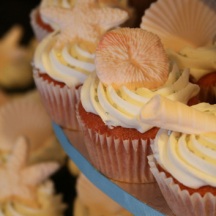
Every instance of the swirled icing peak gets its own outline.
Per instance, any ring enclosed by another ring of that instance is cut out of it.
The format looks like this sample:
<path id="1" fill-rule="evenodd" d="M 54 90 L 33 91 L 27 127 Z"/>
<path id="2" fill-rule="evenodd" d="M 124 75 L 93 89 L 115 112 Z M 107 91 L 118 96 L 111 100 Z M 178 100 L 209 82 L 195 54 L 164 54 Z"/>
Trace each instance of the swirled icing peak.
<path id="1" fill-rule="evenodd" d="M 179 68 L 183 69 L 184 68 L 188 68 L 190 69 L 190 73 L 196 81 L 206 74 L 216 71 L 216 43 L 214 44 L 200 47 L 196 48 L 189 47 L 185 47 L 178 52 L 168 49 L 167 52 L 170 58 L 174 60 L 178 64 Z"/>
<path id="2" fill-rule="evenodd" d="M 140 117 L 143 122 L 165 129 L 184 133 L 189 134 L 197 134 L 211 132 L 216 132 L 216 106 L 211 106 L 211 112 L 208 112 L 204 109 L 197 109 L 197 106 L 200 107 L 201 105 L 195 105 L 190 107 L 180 102 L 176 101 L 172 101 L 160 95 L 156 95 L 146 104 L 143 107 L 140 113 Z M 214 111 L 213 113 L 212 108 Z M 205 103 L 202 104 L 205 105 Z"/>
<path id="3" fill-rule="evenodd" d="M 119 28 L 108 32 L 105 34 L 99 43 L 96 52 L 96 56 L 95 60 L 97 76 L 99 77 L 100 81 L 107 85 L 113 85 L 113 87 L 118 88 L 123 85 L 127 86 L 129 89 L 133 89 L 141 87 L 146 87 L 150 89 L 156 88 L 162 85 L 166 82 L 169 72 L 169 62 L 166 54 L 162 44 L 158 36 L 154 34 L 138 28 Z"/>
<path id="4" fill-rule="evenodd" d="M 56 23 L 60 29 L 60 34 L 59 34 L 57 46 L 59 46 L 68 42 L 72 41 L 76 39 L 83 41 L 87 41 L 94 44 L 96 43 L 102 34 L 111 28 L 115 27 L 121 24 L 128 19 L 128 15 L 126 11 L 117 8 L 105 7 L 100 7 L 96 0 L 77 0 L 73 8 L 69 8 L 49 7 L 41 9 L 41 13 L 48 21 Z"/>

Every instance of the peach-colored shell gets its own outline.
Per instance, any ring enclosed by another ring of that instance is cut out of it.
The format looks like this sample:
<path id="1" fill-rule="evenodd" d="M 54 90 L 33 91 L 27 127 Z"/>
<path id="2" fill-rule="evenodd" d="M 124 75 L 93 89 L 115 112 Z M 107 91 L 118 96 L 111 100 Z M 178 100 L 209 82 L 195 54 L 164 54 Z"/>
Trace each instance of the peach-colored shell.
<path id="1" fill-rule="evenodd" d="M 124 85 L 131 89 L 133 89 L 141 87 L 145 87 L 151 89 L 156 88 L 164 84 L 167 79 L 168 75 L 169 67 L 169 62 L 159 37 L 154 34 L 138 28 L 119 28 L 106 33 L 99 43 L 98 47 L 97 47 L 95 63 L 96 63 L 96 71 L 99 78 L 105 85 L 112 85 L 116 88 L 121 87 L 119 86 Z"/>

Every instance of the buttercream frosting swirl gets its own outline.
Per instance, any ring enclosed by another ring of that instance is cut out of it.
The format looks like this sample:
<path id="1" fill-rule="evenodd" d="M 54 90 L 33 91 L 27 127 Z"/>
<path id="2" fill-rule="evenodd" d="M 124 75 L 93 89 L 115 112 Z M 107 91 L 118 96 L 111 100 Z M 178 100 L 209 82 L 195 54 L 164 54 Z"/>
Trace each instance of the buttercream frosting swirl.
<path id="1" fill-rule="evenodd" d="M 195 80 L 196 81 L 200 79 L 203 76 L 209 73 L 214 72 L 216 71 L 216 44 L 212 45 L 208 45 L 201 47 L 196 48 L 190 47 L 186 47 L 182 49 L 178 52 L 176 52 L 172 50 L 167 50 L 169 57 L 175 61 L 181 69 L 185 68 L 189 68 L 190 69 L 190 73 Z"/>
<path id="2" fill-rule="evenodd" d="M 194 189 L 204 186 L 208 185 L 216 187 L 216 132 L 196 134 L 189 134 L 171 131 L 170 130 L 160 129 L 155 139 L 152 144 L 152 148 L 156 161 L 175 178 L 184 185 Z M 216 105 L 210 105 L 206 103 L 202 103 L 192 107 L 198 110 L 216 116 Z"/>
<path id="3" fill-rule="evenodd" d="M 37 188 L 37 199 L 39 203 L 38 207 L 36 208 L 31 207 L 20 203 L 18 202 L 11 202 L 9 201 L 5 203 L 0 205 L 0 215 L 3 216 L 36 216 L 34 215 L 41 216 L 63 216 L 64 211 L 66 206 L 62 203 L 62 198 L 60 195 L 56 195 L 54 191 L 54 185 L 52 181 L 51 180 L 47 180 Z"/>
<path id="4" fill-rule="evenodd" d="M 65 83 L 67 86 L 78 85 L 81 83 L 83 83 L 87 76 L 95 70 L 94 59 L 95 54 L 81 48 L 77 43 L 68 43 L 64 45 L 60 48 L 57 48 L 54 46 L 57 40 L 57 37 L 59 33 L 58 31 L 55 31 L 41 41 L 37 48 L 35 52 L 34 59 L 34 66 L 39 69 L 40 73 L 46 73 L 55 80 Z"/>
<path id="5" fill-rule="evenodd" d="M 176 64 L 172 64 L 170 68 L 169 76 L 165 84 L 158 89 L 150 90 L 143 87 L 132 90 L 129 89 L 124 86 L 120 87 L 118 90 L 109 85 L 106 86 L 100 81 L 95 73 L 93 73 L 87 78 L 82 87 L 81 92 L 81 101 L 84 108 L 88 112 L 90 112 L 100 116 L 105 124 L 110 128 L 117 126 L 121 126 L 125 128 L 135 128 L 140 132 L 144 132 L 154 127 L 139 120 L 139 114 L 143 106 L 155 95 L 159 94 L 164 96 L 172 100 L 176 100 L 186 104 L 189 100 L 191 98 L 197 94 L 199 90 L 198 86 L 189 82 L 189 71 L 187 70 L 180 72 Z"/>

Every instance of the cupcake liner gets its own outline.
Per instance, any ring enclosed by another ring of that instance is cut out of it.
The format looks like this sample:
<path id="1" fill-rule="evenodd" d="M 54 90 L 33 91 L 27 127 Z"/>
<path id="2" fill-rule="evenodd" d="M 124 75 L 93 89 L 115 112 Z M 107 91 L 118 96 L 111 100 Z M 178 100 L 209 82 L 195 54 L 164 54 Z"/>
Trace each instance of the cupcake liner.
<path id="1" fill-rule="evenodd" d="M 145 183 L 154 182 L 154 178 L 149 168 L 147 157 L 152 152 L 149 144 L 149 140 L 128 140 L 116 139 L 110 136 L 109 138 L 106 134 L 100 134 L 93 131 L 89 128 L 86 128 L 80 117 L 77 112 L 77 118 L 84 135 L 84 141 L 89 157 L 90 162 L 92 163 L 94 167 L 107 177 L 117 181 L 132 183 Z"/>
<path id="2" fill-rule="evenodd" d="M 161 39 L 165 47 L 166 48 L 170 48 L 176 51 L 178 51 L 182 48 L 187 46 L 194 47 L 204 46 L 208 44 L 211 44 L 216 34 L 216 3 L 211 0 L 174 0 L 160 0 L 152 4 L 150 8 L 146 10 L 141 22 L 140 26 L 141 28 L 152 32 L 157 34 Z"/>
<path id="3" fill-rule="evenodd" d="M 190 195 L 188 191 L 186 190 L 181 190 L 178 184 L 174 183 L 173 178 L 171 177 L 167 178 L 165 173 L 164 172 L 160 172 L 157 167 L 156 162 L 153 157 L 153 155 L 152 155 L 148 157 L 148 159 L 151 171 L 153 174 L 165 199 L 168 205 L 173 212 L 176 216 L 192 216 L 190 215 L 197 216 L 212 216 L 216 215 L 216 196 L 210 193 L 206 193 L 203 197 L 197 192 Z"/>
<path id="4" fill-rule="evenodd" d="M 29 163 L 40 161 L 51 160 L 57 160 L 63 162 L 65 155 L 61 151 L 60 145 L 57 141 L 53 132 L 52 128 L 51 121 L 44 108 L 40 100 L 38 93 L 32 92 L 20 98 L 13 99 L 5 105 L 0 108 L 0 151 L 7 153 L 11 150 L 18 136 L 22 136 L 26 137 L 29 141 L 30 145 L 30 154 Z M 56 151 L 59 153 L 56 156 Z"/>
<path id="5" fill-rule="evenodd" d="M 34 80 L 41 97 L 43 103 L 51 119 L 56 123 L 65 128 L 73 130 L 79 130 L 78 124 L 76 116 L 76 105 L 79 101 L 80 89 L 75 87 L 76 86 L 68 88 L 65 84 L 64 88 L 57 85 L 54 85 L 54 82 L 49 82 L 42 79 L 39 75 L 37 70 L 35 68 L 34 73 Z"/>
<path id="6" fill-rule="evenodd" d="M 37 21 L 37 17 L 39 12 L 39 8 L 36 8 L 32 10 L 30 14 L 30 23 L 34 34 L 37 40 L 40 41 L 47 36 L 50 32 L 49 30 L 45 28 L 40 25 L 39 24 Z"/>

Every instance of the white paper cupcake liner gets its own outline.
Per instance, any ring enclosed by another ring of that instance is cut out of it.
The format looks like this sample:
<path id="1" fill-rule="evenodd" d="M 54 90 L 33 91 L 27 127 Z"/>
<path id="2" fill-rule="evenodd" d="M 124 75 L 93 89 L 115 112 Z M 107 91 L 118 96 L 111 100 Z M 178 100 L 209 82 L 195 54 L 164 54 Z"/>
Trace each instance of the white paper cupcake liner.
<path id="1" fill-rule="evenodd" d="M 206 193 L 203 198 L 198 192 L 191 195 L 189 193 L 187 190 L 181 190 L 178 184 L 175 184 L 172 177 L 167 178 L 165 173 L 164 172 L 160 172 L 157 167 L 156 162 L 153 157 L 153 155 L 152 155 L 148 157 L 148 159 L 151 171 L 153 174 L 167 203 L 170 208 L 176 216 L 183 216 L 181 215 L 188 216 L 215 216 L 216 214 L 216 196 L 215 196 L 210 193 Z"/>
<path id="2" fill-rule="evenodd" d="M 63 162 L 65 155 L 61 150 L 60 145 L 57 141 L 53 132 L 52 128 L 51 121 L 44 108 L 40 100 L 38 93 L 33 92 L 18 98 L 13 99 L 5 105 L 0 108 L 0 150 L 6 153 L 10 151 L 14 144 L 17 137 L 22 136 L 26 137 L 29 141 L 30 145 L 30 155 L 29 162 L 36 162 L 48 160 L 57 160 Z M 58 149 L 58 155 L 55 154 Z"/>
<path id="3" fill-rule="evenodd" d="M 52 120 L 53 121 L 63 127 L 72 130 L 79 130 L 79 128 L 76 116 L 76 105 L 79 101 L 80 89 L 75 87 L 76 86 L 68 88 L 66 85 L 62 88 L 59 86 L 44 80 L 39 76 L 37 71 L 35 69 L 34 74 L 34 80 L 38 90 L 41 96 L 42 101 L 49 115 Z"/>
<path id="4" fill-rule="evenodd" d="M 30 23 L 34 34 L 36 39 L 39 41 L 40 41 L 47 36 L 50 32 L 46 29 L 41 26 L 37 23 L 36 18 L 39 10 L 40 9 L 36 8 L 32 10 L 30 14 Z"/>
<path id="5" fill-rule="evenodd" d="M 149 142 L 149 140 L 128 140 L 114 139 L 116 138 L 106 136 L 106 134 L 102 134 L 96 133 L 89 128 L 86 128 L 80 117 L 77 112 L 77 116 L 80 126 L 80 127 L 84 134 L 84 142 L 91 162 L 95 167 L 99 171 L 109 178 L 118 181 L 132 183 L 149 183 L 155 181 L 153 176 L 150 170 L 148 165 L 147 156 L 152 153 Z"/>
<path id="6" fill-rule="evenodd" d="M 159 0 L 152 4 L 150 8 L 146 10 L 141 22 L 140 26 L 141 28 L 152 32 L 158 35 L 161 39 L 165 47 L 178 51 L 182 48 L 187 46 L 194 47 L 204 46 L 208 44 L 211 44 L 216 34 L 216 2 L 212 0 Z"/>

